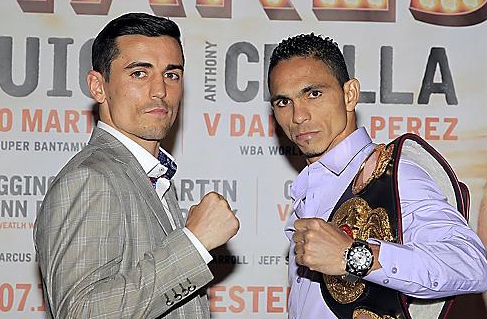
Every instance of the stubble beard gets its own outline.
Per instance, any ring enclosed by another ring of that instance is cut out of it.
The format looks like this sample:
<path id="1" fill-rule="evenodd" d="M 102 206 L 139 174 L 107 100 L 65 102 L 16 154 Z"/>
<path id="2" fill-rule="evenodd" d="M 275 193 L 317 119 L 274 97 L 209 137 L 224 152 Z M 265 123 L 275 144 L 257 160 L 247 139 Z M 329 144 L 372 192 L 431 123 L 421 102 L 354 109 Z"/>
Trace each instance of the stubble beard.
<path id="1" fill-rule="evenodd" d="M 160 126 L 154 127 L 147 127 L 141 132 L 140 137 L 144 139 L 144 140 L 153 141 L 160 141 L 164 139 L 169 133 L 173 123 L 165 123 Z"/>
<path id="2" fill-rule="evenodd" d="M 312 159 L 321 158 L 327 151 L 328 150 L 330 145 L 328 145 L 328 147 L 321 145 L 314 145 L 306 143 L 306 144 L 299 147 L 299 144 L 298 146 L 306 158 L 307 159 Z"/>
<path id="3" fill-rule="evenodd" d="M 150 125 L 143 128 L 140 133 L 140 137 L 146 140 L 151 141 L 160 141 L 164 139 L 169 133 L 175 121 L 176 117 L 172 118 L 174 114 L 173 113 L 174 111 L 170 109 L 166 104 L 165 106 L 168 111 L 166 115 L 168 121 L 164 120 L 156 124 L 152 123 Z M 154 105 L 150 105 L 150 107 L 154 107 Z"/>
<path id="4" fill-rule="evenodd" d="M 303 152 L 303 153 L 307 159 L 316 158 L 320 158 L 324 155 L 325 151 L 310 151 L 306 152 Z"/>

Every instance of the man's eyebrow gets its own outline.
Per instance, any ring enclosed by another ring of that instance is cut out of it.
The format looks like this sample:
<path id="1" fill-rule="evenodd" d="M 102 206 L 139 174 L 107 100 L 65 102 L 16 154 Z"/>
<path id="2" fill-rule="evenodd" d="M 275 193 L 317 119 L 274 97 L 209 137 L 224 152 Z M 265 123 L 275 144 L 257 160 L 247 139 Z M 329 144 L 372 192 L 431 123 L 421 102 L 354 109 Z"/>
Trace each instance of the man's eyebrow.
<path id="1" fill-rule="evenodd" d="M 126 66 L 125 67 L 126 70 L 140 67 L 147 68 L 153 68 L 154 66 L 152 63 L 139 61 L 135 61 L 133 62 L 132 62 Z M 178 64 L 168 64 L 165 70 L 179 70 L 184 71 L 184 67 L 182 65 Z"/>
<path id="2" fill-rule="evenodd" d="M 278 94 L 279 95 L 272 96 L 270 100 L 270 102 L 272 105 L 275 101 L 284 99 L 288 99 L 288 97 L 284 95 Z"/>
<path id="3" fill-rule="evenodd" d="M 320 84 L 311 84 L 306 86 L 300 90 L 300 94 L 305 94 L 313 90 L 320 89 L 324 88 L 326 85 Z"/>
<path id="4" fill-rule="evenodd" d="M 299 96 L 303 95 L 317 89 L 320 89 L 326 87 L 326 85 L 320 84 L 311 84 L 304 87 L 300 90 L 299 91 Z M 278 94 L 279 95 L 272 96 L 270 100 L 270 101 L 272 105 L 275 101 L 285 99 L 290 99 L 289 96 Z"/>
<path id="5" fill-rule="evenodd" d="M 149 68 L 153 68 L 153 64 L 148 62 L 147 62 L 136 61 L 132 62 L 123 68 L 126 69 L 130 69 L 140 67 Z"/>
<path id="6" fill-rule="evenodd" d="M 166 70 L 179 70 L 184 71 L 184 69 L 183 65 L 177 64 L 168 64 L 166 68 Z"/>

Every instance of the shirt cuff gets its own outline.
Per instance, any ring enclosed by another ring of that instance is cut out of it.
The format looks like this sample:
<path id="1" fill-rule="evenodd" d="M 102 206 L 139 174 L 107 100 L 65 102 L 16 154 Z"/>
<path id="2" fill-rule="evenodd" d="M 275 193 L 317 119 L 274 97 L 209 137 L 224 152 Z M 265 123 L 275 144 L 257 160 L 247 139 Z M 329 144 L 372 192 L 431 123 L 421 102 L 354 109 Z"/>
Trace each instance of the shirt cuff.
<path id="1" fill-rule="evenodd" d="M 206 263 L 207 264 L 213 259 L 211 255 L 209 253 L 204 246 L 190 230 L 185 227 L 182 230 L 187 236 L 196 248 L 199 253 Z"/>
<path id="2" fill-rule="evenodd" d="M 420 278 L 413 278 L 411 272 L 416 267 L 420 267 L 421 262 L 414 260 L 416 259 L 410 248 L 400 244 L 374 239 L 369 239 L 366 241 L 372 244 L 377 244 L 381 246 L 378 260 L 383 267 L 370 273 L 364 278 L 367 280 L 389 288 L 403 292 L 406 292 L 409 284 L 416 282 Z"/>

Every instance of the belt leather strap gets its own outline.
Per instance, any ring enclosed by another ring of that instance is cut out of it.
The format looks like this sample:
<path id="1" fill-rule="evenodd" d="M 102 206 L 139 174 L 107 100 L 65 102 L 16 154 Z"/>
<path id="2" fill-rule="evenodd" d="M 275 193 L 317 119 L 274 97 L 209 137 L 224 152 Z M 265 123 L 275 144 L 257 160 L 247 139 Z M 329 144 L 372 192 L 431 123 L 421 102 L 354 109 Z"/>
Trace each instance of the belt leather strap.
<path id="1" fill-rule="evenodd" d="M 368 237 L 355 239 L 366 240 L 370 237 L 402 244 L 402 227 L 401 210 L 397 179 L 399 159 L 404 149 L 414 148 L 410 153 L 418 153 L 422 159 L 429 159 L 429 166 L 434 166 L 435 170 L 443 172 L 440 178 L 449 180 L 451 189 L 450 203 L 457 208 L 468 221 L 469 197 L 469 191 L 465 184 L 459 182 L 451 167 L 447 162 L 434 148 L 421 138 L 414 134 L 407 133 L 397 138 L 387 145 L 386 149 L 391 152 L 390 156 L 380 174 L 366 181 L 366 184 L 361 186 L 357 192 L 357 177 L 352 181 L 335 206 L 328 220 L 335 223 L 340 227 L 343 223 L 355 222 L 355 225 L 345 225 L 357 230 L 353 233 L 357 237 Z M 341 319 L 369 318 L 374 319 L 423 319 L 411 317 L 410 306 L 414 299 L 398 291 L 361 279 L 354 283 L 349 282 L 339 276 L 332 276 L 324 275 L 321 284 L 321 290 L 324 300 L 337 317 Z M 435 304 L 440 309 L 438 315 L 430 318 L 445 318 L 454 300 L 453 296 L 446 299 L 422 301 L 426 308 L 431 304 Z"/>

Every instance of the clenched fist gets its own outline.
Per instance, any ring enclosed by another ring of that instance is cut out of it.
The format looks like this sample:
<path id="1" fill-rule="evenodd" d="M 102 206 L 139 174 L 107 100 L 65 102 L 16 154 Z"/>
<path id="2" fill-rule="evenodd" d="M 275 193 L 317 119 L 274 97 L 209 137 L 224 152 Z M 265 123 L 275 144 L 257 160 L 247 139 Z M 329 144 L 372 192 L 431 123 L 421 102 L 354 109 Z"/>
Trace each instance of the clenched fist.
<path id="1" fill-rule="evenodd" d="M 199 204 L 190 207 L 186 222 L 186 226 L 200 241 L 205 247 L 209 251 L 224 244 L 237 233 L 240 225 L 238 220 L 229 205 L 226 199 L 221 195 L 215 192 L 209 192 L 204 196 Z"/>
<path id="2" fill-rule="evenodd" d="M 307 266 L 310 269 L 329 275 L 341 275 L 345 274 L 345 262 L 343 256 L 344 251 L 352 244 L 353 240 L 344 232 L 334 225 L 319 218 L 302 218 L 295 221 L 295 232 L 293 235 L 293 240 L 295 244 L 296 262 L 301 265 Z"/>

